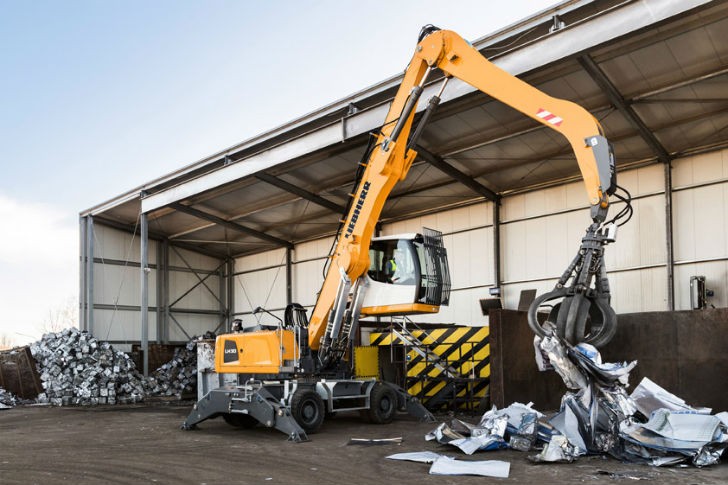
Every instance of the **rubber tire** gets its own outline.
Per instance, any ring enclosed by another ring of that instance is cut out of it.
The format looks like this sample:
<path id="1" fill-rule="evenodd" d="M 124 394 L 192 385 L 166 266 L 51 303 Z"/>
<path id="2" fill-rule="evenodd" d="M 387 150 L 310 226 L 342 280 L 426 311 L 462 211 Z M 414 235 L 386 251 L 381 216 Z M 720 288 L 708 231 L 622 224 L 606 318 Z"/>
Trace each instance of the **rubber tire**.
<path id="1" fill-rule="evenodd" d="M 255 418 L 247 414 L 233 413 L 223 414 L 223 418 L 227 424 L 239 428 L 250 429 L 256 426 L 258 422 Z"/>
<path id="2" fill-rule="evenodd" d="M 392 422 L 396 413 L 397 407 L 397 397 L 395 391 L 387 385 L 377 382 L 373 387 L 370 396 L 370 408 L 368 411 L 369 422 L 376 424 L 387 424 Z"/>
<path id="3" fill-rule="evenodd" d="M 325 407 L 322 399 L 316 391 L 309 389 L 305 390 L 299 389 L 293 395 L 291 401 L 291 414 L 296 421 L 307 434 L 313 434 L 319 431 L 323 423 L 325 416 Z"/>

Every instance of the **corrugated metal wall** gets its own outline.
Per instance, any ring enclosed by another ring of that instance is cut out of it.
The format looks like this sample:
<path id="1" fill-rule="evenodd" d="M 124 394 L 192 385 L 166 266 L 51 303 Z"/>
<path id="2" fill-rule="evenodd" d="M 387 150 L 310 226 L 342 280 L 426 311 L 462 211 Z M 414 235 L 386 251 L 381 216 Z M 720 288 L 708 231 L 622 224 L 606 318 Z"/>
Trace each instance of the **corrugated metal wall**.
<path id="1" fill-rule="evenodd" d="M 501 260 L 501 284 L 505 308 L 516 308 L 521 289 L 550 290 L 577 250 L 581 238 L 590 220 L 581 181 L 504 198 L 500 210 Z M 718 307 L 728 307 L 728 149 L 673 161 L 672 185 L 675 309 L 690 309 L 690 276 L 706 276 L 708 288 L 716 292 L 709 302 Z M 606 260 L 617 313 L 668 310 L 666 222 L 664 172 L 662 165 L 653 165 L 621 172 L 618 181 L 633 194 L 634 219 L 620 229 L 617 243 L 607 247 Z M 442 231 L 450 260 L 453 286 L 451 304 L 438 314 L 417 317 L 422 322 L 480 325 L 487 323 L 477 300 L 488 297 L 488 289 L 495 286 L 493 204 L 486 202 L 383 225 L 382 235 L 417 232 L 424 226 Z M 182 249 L 169 247 L 166 258 L 169 269 L 168 296 L 169 314 L 161 300 L 163 281 L 158 282 L 162 243 L 149 240 L 149 340 L 184 341 L 190 336 L 217 328 L 225 318 L 226 288 L 220 260 Z M 96 223 L 93 236 L 93 332 L 97 337 L 116 342 L 141 340 L 139 260 L 140 256 L 139 237 Z M 236 259 L 232 286 L 235 314 L 249 325 L 272 317 L 251 314 L 258 305 L 282 317 L 289 291 L 286 276 L 287 250 L 281 249 Z M 291 299 L 311 308 L 323 279 L 322 269 L 333 239 L 326 238 L 298 244 L 291 253 Z"/>
<path id="2" fill-rule="evenodd" d="M 165 319 L 165 303 L 158 301 L 161 291 L 159 254 L 161 243 L 150 239 L 148 248 L 149 280 L 149 312 L 148 337 L 150 341 L 187 341 L 189 336 L 199 335 L 218 326 L 223 312 L 221 308 L 221 274 L 218 269 L 222 261 L 194 252 L 172 247 L 168 252 L 169 281 L 167 302 L 171 315 Z M 100 224 L 93 224 L 93 322 L 89 325 L 82 310 L 82 327 L 93 332 L 98 338 L 118 343 L 141 341 L 141 318 L 140 241 L 138 236 Z"/>
<path id="3" fill-rule="evenodd" d="M 690 309 L 689 278 L 694 275 L 705 275 L 707 288 L 715 290 L 715 296 L 709 301 L 717 307 L 728 307 L 728 150 L 724 150 L 682 159 L 674 163 L 673 182 L 674 224 L 676 228 L 674 246 L 675 255 L 676 305 L 679 309 Z"/>
<path id="4" fill-rule="evenodd" d="M 505 308 L 516 308 L 521 290 L 534 288 L 541 292 L 550 290 L 575 253 L 590 219 L 583 184 L 577 182 L 503 198 L 500 214 L 502 290 Z M 691 275 L 704 275 L 716 295 L 710 302 L 718 307 L 728 306 L 728 149 L 673 161 L 673 204 L 675 309 L 690 309 L 689 281 Z M 659 164 L 620 172 L 618 182 L 632 193 L 635 215 L 628 224 L 620 228 L 617 243 L 607 247 L 606 259 L 613 295 L 613 303 L 618 313 L 668 310 L 666 208 L 664 168 Z M 470 206 L 383 225 L 382 235 L 416 232 L 424 226 L 442 231 L 449 256 L 453 285 L 451 305 L 438 314 L 418 317 L 417 321 L 480 325 L 488 321 L 481 313 L 478 300 L 488 297 L 488 289 L 495 286 L 493 264 L 493 204 L 485 202 Z M 285 249 L 236 259 L 236 311 L 247 322 L 253 323 L 252 308 L 260 305 L 280 312 L 286 303 Z M 331 238 L 298 244 L 292 254 L 292 300 L 312 307 L 323 279 L 322 267 L 331 244 Z M 614 204 L 612 215 L 619 210 L 620 204 Z"/>

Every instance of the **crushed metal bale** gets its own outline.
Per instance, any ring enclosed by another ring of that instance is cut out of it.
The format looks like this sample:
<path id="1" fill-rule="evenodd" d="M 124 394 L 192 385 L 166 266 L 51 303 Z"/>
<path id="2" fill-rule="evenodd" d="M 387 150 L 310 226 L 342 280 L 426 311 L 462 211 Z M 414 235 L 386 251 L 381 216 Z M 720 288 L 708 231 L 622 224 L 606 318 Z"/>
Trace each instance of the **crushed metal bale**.
<path id="1" fill-rule="evenodd" d="M 42 384 L 45 391 L 38 396 L 38 403 L 50 403 L 54 405 L 90 405 L 140 402 L 146 394 L 143 378 L 136 369 L 134 363 L 127 354 L 116 350 L 107 342 L 101 342 L 86 332 L 73 328 L 69 328 L 60 332 L 46 334 L 37 342 L 31 345 L 31 351 L 38 365 Z"/>
<path id="2" fill-rule="evenodd" d="M 540 451 L 529 459 L 535 462 L 572 462 L 584 455 L 606 454 L 625 462 L 662 466 L 688 463 L 700 467 L 717 464 L 728 445 L 728 411 L 711 416 L 711 409 L 693 407 L 646 378 L 634 389 L 631 395 L 627 393 L 629 374 L 638 362 L 604 363 L 596 348 L 588 344 L 571 345 L 553 334 L 544 338 L 536 337 L 535 343 L 537 364 L 541 370 L 553 370 L 560 375 L 569 391 L 562 398 L 560 410 L 551 416 L 546 416 L 532 408 L 532 404 L 515 403 L 503 409 L 494 408 L 485 413 L 477 426 L 457 419 L 441 424 L 424 438 L 455 447 L 469 455 L 475 452 L 509 448 L 525 452 Z"/>
<path id="3" fill-rule="evenodd" d="M 182 348 L 177 349 L 171 361 L 163 365 L 146 378 L 138 371 L 132 359 L 125 353 L 117 350 L 109 343 L 98 340 L 87 332 L 71 327 L 60 332 L 46 334 L 37 342 L 31 345 L 31 351 L 36 361 L 44 392 L 38 396 L 37 402 L 61 406 L 72 405 L 94 405 L 136 403 L 153 396 L 180 396 L 185 392 L 192 391 L 196 385 L 197 369 L 196 344 L 202 338 L 215 338 L 211 331 L 200 337 L 194 337 Z"/>

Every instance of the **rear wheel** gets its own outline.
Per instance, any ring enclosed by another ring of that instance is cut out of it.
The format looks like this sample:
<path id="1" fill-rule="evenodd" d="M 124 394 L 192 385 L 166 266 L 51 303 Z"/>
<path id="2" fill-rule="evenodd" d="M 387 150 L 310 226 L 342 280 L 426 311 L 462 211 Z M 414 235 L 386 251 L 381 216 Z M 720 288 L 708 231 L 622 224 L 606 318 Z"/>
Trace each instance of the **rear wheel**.
<path id="1" fill-rule="evenodd" d="M 306 433 L 311 434 L 318 432 L 324 420 L 325 414 L 325 408 L 322 398 L 314 390 L 303 390 L 299 389 L 294 394 L 291 400 L 291 411 L 292 415 L 296 421 Z"/>
<path id="2" fill-rule="evenodd" d="M 223 414 L 223 418 L 227 424 L 236 427 L 248 429 L 252 428 L 256 426 L 258 422 L 255 418 L 247 414 L 235 413 L 231 413 L 227 414 Z"/>
<path id="3" fill-rule="evenodd" d="M 392 422 L 396 413 L 397 403 L 397 396 L 392 388 L 384 384 L 377 382 L 373 387 L 370 396 L 370 408 L 367 413 L 370 422 L 377 424 L 387 424 Z"/>

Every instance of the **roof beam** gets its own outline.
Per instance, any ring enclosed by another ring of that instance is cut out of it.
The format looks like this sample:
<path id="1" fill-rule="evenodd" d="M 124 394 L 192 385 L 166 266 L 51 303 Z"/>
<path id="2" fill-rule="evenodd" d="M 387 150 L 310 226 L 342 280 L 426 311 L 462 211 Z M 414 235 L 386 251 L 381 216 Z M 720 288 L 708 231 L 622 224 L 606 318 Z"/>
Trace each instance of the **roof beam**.
<path id="1" fill-rule="evenodd" d="M 669 163 L 671 159 L 669 154 L 656 137 L 634 110 L 631 105 L 622 95 L 600 67 L 596 63 L 590 55 L 587 54 L 577 57 L 578 62 L 587 73 L 595 82 L 606 95 L 610 101 L 615 107 L 630 123 L 638 132 L 641 137 L 654 152 L 662 163 Z"/>
<path id="2" fill-rule="evenodd" d="M 496 201 L 500 198 L 498 194 L 475 180 L 472 176 L 466 174 L 448 163 L 441 157 L 418 145 L 415 149 L 420 157 L 431 165 L 485 198 L 492 201 Z"/>
<path id="3" fill-rule="evenodd" d="M 341 206 L 318 195 L 296 186 L 279 178 L 263 172 L 260 172 L 254 175 L 258 179 L 262 181 L 275 186 L 332 211 L 339 214 L 344 214 L 346 211 L 345 207 Z"/>
<path id="4" fill-rule="evenodd" d="M 278 238 L 248 227 L 232 222 L 226 220 L 214 215 L 176 202 L 169 205 L 169 206 L 180 212 L 214 223 L 237 232 L 240 232 L 272 243 L 280 246 L 292 249 L 293 245 L 291 242 Z"/>

